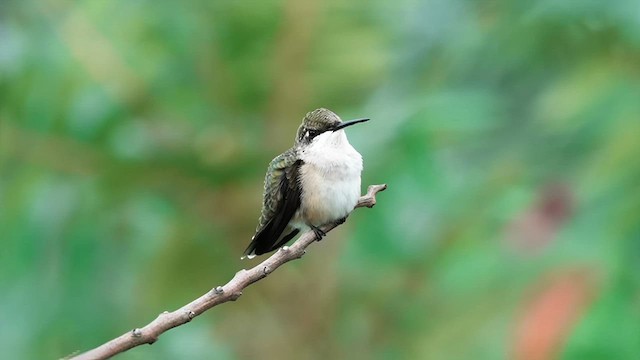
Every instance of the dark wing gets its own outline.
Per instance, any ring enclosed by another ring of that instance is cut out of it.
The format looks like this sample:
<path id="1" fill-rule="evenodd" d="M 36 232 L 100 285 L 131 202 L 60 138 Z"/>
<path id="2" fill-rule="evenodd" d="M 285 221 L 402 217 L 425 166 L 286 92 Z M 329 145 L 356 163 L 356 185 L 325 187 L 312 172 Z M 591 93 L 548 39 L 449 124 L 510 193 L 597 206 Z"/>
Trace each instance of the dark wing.
<path id="1" fill-rule="evenodd" d="M 300 205 L 300 187 L 298 179 L 299 169 L 302 161 L 297 158 L 296 149 L 292 148 L 271 161 L 269 166 L 272 171 L 268 171 L 265 178 L 263 200 L 263 211 L 260 217 L 256 232 L 251 242 L 245 251 L 244 256 L 260 255 L 274 250 L 295 236 L 298 231 L 287 226 Z"/>

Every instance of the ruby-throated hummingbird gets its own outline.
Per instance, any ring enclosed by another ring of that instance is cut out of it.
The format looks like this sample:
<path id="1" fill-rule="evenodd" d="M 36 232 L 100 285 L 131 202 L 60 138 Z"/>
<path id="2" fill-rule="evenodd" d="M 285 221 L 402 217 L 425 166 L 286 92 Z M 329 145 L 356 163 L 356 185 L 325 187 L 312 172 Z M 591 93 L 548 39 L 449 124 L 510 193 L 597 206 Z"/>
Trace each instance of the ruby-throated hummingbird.
<path id="1" fill-rule="evenodd" d="M 275 158 L 270 163 L 265 177 L 262 209 L 255 235 L 244 253 L 244 257 L 251 258 L 277 249 L 285 244 L 303 230 L 312 229 L 319 241 L 326 234 L 318 227 L 337 221 L 343 221 L 355 207 L 360 196 L 361 174 L 363 167 L 361 155 L 351 146 L 344 131 L 346 127 L 367 121 L 370 119 L 358 119 L 344 122 L 332 111 L 320 108 L 306 114 L 297 132 L 294 146 Z"/>

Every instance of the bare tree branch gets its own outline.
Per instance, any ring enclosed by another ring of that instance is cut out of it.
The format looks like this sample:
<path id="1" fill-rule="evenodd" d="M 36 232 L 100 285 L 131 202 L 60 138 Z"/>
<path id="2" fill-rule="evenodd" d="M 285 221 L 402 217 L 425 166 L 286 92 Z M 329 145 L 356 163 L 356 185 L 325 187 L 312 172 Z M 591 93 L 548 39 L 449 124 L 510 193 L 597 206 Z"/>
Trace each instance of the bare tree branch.
<path id="1" fill-rule="evenodd" d="M 145 344 L 153 344 L 161 334 L 173 328 L 184 324 L 213 307 L 229 301 L 235 301 L 242 295 L 242 291 L 250 285 L 264 278 L 283 264 L 292 260 L 300 258 L 304 255 L 305 249 L 315 241 L 315 235 L 312 230 L 302 234 L 296 242 L 289 247 L 285 246 L 281 248 L 268 258 L 256 266 L 248 270 L 242 269 L 225 285 L 218 286 L 181 308 L 172 312 L 163 312 L 153 321 L 141 328 L 136 328 L 89 351 L 69 358 L 71 360 L 106 359 L 140 345 Z M 372 185 L 368 187 L 367 194 L 362 196 L 355 207 L 373 207 L 376 203 L 376 194 L 386 189 L 387 185 Z M 322 230 L 327 233 L 341 224 L 323 225 Z"/>

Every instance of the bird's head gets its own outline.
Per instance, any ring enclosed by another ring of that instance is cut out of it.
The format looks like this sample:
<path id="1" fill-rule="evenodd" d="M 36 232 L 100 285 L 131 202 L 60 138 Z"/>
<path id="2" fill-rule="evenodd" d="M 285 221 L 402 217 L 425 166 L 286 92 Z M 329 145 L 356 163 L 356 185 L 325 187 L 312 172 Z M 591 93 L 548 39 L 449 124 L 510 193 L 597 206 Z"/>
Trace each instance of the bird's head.
<path id="1" fill-rule="evenodd" d="M 327 132 L 335 132 L 352 125 L 368 121 L 370 119 L 357 119 L 343 122 L 337 114 L 325 108 L 320 108 L 307 113 L 305 116 L 302 123 L 298 129 L 296 139 L 296 144 L 308 144 L 317 136 Z"/>

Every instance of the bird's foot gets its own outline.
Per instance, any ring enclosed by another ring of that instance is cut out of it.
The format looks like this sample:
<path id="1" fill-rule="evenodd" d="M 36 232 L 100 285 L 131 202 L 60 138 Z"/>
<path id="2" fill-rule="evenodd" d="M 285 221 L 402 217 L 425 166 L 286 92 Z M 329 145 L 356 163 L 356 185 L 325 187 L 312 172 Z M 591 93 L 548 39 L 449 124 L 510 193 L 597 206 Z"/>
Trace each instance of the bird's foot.
<path id="1" fill-rule="evenodd" d="M 346 220 L 348 216 L 348 215 L 335 221 L 336 226 L 337 225 L 340 225 L 344 223 L 345 221 L 346 223 Z"/>
<path id="2" fill-rule="evenodd" d="M 324 231 L 317 227 L 313 225 L 310 225 L 310 226 L 316 237 L 316 241 L 320 241 L 326 234 Z"/>

